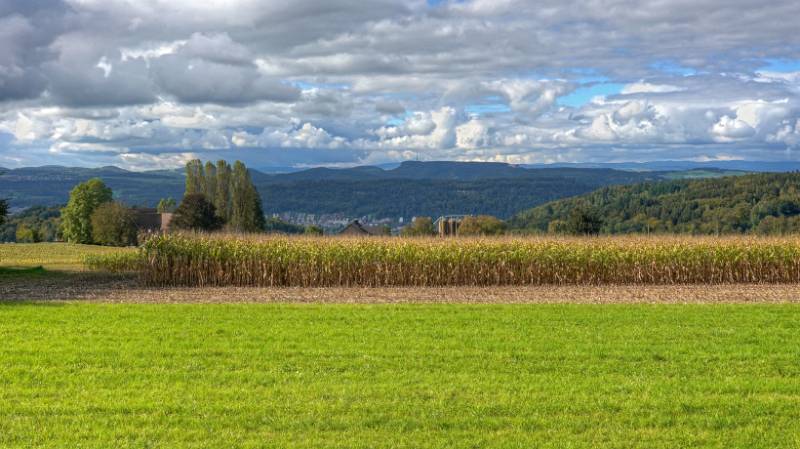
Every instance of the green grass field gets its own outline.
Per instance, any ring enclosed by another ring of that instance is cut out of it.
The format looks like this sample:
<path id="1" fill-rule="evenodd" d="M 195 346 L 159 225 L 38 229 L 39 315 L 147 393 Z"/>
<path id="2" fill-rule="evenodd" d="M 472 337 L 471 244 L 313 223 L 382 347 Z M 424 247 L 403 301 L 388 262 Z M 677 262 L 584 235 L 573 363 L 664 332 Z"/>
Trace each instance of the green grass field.
<path id="1" fill-rule="evenodd" d="M 83 258 L 90 255 L 104 255 L 133 251 L 133 249 L 125 248 L 117 248 L 89 245 L 81 245 L 62 243 L 37 243 L 35 244 L 0 244 L 0 273 L 11 268 L 15 269 L 41 267 L 46 270 L 69 271 L 84 270 Z"/>
<path id="2" fill-rule="evenodd" d="M 792 305 L 566 305 L 507 306 L 429 305 L 136 305 L 69 303 L 61 304 L 0 304 L 0 447 L 51 448 L 526 448 L 537 447 L 570 448 L 787 448 L 800 446 L 800 308 Z"/>

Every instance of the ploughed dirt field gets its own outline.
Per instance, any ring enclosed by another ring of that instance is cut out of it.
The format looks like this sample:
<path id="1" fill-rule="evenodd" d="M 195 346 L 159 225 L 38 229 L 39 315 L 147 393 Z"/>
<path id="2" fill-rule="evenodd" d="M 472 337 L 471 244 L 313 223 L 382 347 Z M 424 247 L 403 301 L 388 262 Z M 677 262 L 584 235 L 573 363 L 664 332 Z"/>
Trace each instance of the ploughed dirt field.
<path id="1" fill-rule="evenodd" d="M 625 285 L 581 286 L 485 287 L 456 287 L 434 288 L 405 287 L 391 288 L 248 288 L 229 287 L 215 288 L 160 288 L 143 286 L 135 278 L 88 272 L 68 273 L 49 272 L 41 275 L 7 276 L 0 277 L 0 301 L 51 300 L 57 301 L 74 300 L 131 303 L 218 303 L 240 302 L 337 303 L 618 303 L 781 303 L 800 302 L 800 284 L 763 284 L 681 285 L 647 286 Z"/>

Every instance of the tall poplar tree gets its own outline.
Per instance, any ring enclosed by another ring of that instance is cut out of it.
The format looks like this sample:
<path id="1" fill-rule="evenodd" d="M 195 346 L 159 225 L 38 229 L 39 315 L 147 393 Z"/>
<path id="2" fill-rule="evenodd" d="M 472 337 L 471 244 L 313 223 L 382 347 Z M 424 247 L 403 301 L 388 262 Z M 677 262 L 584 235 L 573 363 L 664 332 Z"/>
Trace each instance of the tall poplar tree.
<path id="1" fill-rule="evenodd" d="M 217 180 L 216 172 L 216 168 L 214 164 L 210 161 L 205 163 L 204 174 L 204 192 L 206 199 L 210 202 L 214 203 L 216 198 Z"/>
<path id="2" fill-rule="evenodd" d="M 232 174 L 230 165 L 224 160 L 218 160 L 216 168 L 216 194 L 213 200 L 216 210 L 217 216 L 224 220 L 226 222 L 230 221 L 231 216 L 230 197 L 230 187 Z"/>
<path id="3" fill-rule="evenodd" d="M 261 200 L 259 195 L 252 181 L 245 165 L 237 160 L 233 168 L 231 184 L 231 218 L 229 222 L 230 227 L 234 230 L 242 232 L 258 232 L 264 229 L 265 222 Z"/>
<path id="4" fill-rule="evenodd" d="M 202 162 L 196 159 L 189 161 L 186 165 L 186 185 L 185 194 L 187 195 L 199 193 L 204 193 L 203 170 Z"/>

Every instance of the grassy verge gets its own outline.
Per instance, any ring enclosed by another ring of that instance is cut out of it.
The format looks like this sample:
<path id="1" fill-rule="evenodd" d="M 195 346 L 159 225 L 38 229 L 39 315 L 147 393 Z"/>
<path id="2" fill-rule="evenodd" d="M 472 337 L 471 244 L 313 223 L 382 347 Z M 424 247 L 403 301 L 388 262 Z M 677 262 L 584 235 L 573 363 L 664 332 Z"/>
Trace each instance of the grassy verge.
<path id="1" fill-rule="evenodd" d="M 0 305 L 0 447 L 168 448 L 442 448 L 524 448 L 533 447 L 671 448 L 680 447 L 769 448 L 798 447 L 800 436 L 800 306 L 678 306 L 479 306 L 97 305 L 72 303 L 58 306 L 47 304 Z"/>

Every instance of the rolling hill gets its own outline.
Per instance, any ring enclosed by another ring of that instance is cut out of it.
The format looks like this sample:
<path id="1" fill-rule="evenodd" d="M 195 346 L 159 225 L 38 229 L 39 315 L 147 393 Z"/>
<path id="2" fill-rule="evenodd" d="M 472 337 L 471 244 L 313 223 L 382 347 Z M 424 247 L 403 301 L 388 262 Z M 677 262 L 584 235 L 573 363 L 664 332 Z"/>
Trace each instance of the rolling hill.
<path id="1" fill-rule="evenodd" d="M 568 221 L 575 210 L 586 211 L 602 221 L 601 233 L 689 233 L 698 234 L 741 233 L 778 234 L 800 231 L 800 173 L 763 173 L 738 176 L 696 180 L 688 179 L 605 187 L 590 193 L 571 198 L 554 201 L 517 214 L 510 221 L 512 228 L 537 233 L 559 228 L 558 224 Z"/>
<path id="2" fill-rule="evenodd" d="M 489 214 L 507 218 L 520 210 L 552 200 L 588 192 L 605 185 L 626 184 L 661 178 L 661 174 L 608 169 L 564 168 L 527 169 L 523 167 L 497 163 L 441 162 L 405 162 L 390 170 L 368 166 L 343 169 L 317 168 L 290 173 L 268 174 L 252 170 L 253 181 L 263 196 L 265 213 L 337 214 L 348 217 L 398 218 L 419 215 L 464 214 Z M 72 188 L 79 183 L 94 177 L 102 178 L 113 190 L 118 199 L 130 205 L 153 206 L 163 197 L 181 198 L 184 188 L 183 170 L 132 172 L 115 167 L 81 168 L 46 166 L 8 170 L 0 176 L 0 198 L 8 198 L 12 207 L 18 210 L 33 206 L 51 206 L 65 203 Z"/>

